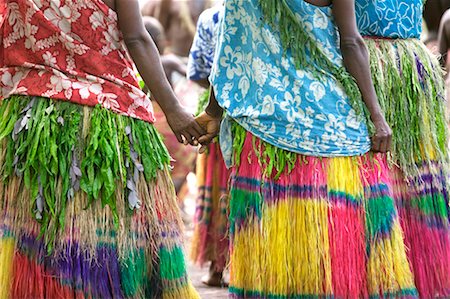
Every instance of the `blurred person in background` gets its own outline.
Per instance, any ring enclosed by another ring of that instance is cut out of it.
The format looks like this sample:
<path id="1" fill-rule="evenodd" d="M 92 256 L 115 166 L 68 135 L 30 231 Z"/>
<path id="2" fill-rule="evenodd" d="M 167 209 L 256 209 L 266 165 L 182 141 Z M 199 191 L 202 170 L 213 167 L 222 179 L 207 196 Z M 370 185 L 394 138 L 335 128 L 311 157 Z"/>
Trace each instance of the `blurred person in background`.
<path id="1" fill-rule="evenodd" d="M 173 83 L 172 81 L 175 73 L 182 77 L 186 76 L 187 67 L 185 63 L 182 59 L 172 53 L 164 54 L 168 43 L 164 28 L 161 24 L 157 19 L 152 17 L 144 16 L 143 19 L 144 25 L 147 31 L 150 35 L 154 41 L 156 45 L 161 56 L 161 61 L 167 78 L 173 87 Z"/>
<path id="2" fill-rule="evenodd" d="M 223 274 L 228 258 L 227 216 L 228 200 L 228 190 L 227 186 L 230 172 L 226 168 L 218 142 L 213 142 L 208 147 L 207 151 L 198 155 L 196 171 L 197 175 L 198 195 L 194 220 L 195 225 L 191 251 L 191 259 L 200 266 L 210 261 L 209 273 L 201 279 L 203 283 L 210 286 L 224 286 Z M 224 9 L 222 3 L 206 10 L 200 15 L 194 40 L 190 53 L 187 74 L 189 79 L 208 89 L 200 98 L 197 114 L 204 111 L 209 97 L 209 83 L 208 78 L 211 72 L 217 42 L 220 23 Z"/>
<path id="3" fill-rule="evenodd" d="M 181 57 L 188 57 L 189 53 L 195 33 L 196 28 L 196 24 L 201 13 L 211 5 L 209 0 L 186 0 L 182 1 L 174 0 L 149 0 L 144 3 L 141 11 L 143 16 L 148 16 L 155 17 L 162 25 L 166 33 L 168 39 L 167 50 L 172 53 Z"/>
<path id="4" fill-rule="evenodd" d="M 433 45 L 437 42 L 441 18 L 447 9 L 450 9 L 450 0 L 426 0 L 425 5 L 423 12 L 423 15 L 427 29 L 427 36 L 425 42 L 427 44 L 431 43 Z"/>
<path id="5" fill-rule="evenodd" d="M 156 18 L 163 26 L 166 36 L 166 46 L 163 54 L 172 54 L 178 56 L 186 65 L 188 60 L 189 51 L 191 47 L 195 33 L 197 20 L 200 14 L 214 2 L 211 0 L 148 0 L 143 4 L 141 12 L 145 16 L 150 16 Z M 203 88 L 189 80 L 186 77 L 174 72 L 171 76 L 170 80 L 177 96 L 181 99 L 182 103 L 190 112 L 194 113 L 196 109 L 199 96 L 203 93 Z"/>
<path id="6" fill-rule="evenodd" d="M 438 41 L 438 47 L 440 58 L 441 65 L 445 68 L 446 72 L 445 77 L 446 75 L 446 97 L 447 115 L 450 115 L 450 77 L 448 76 L 449 70 L 449 61 L 448 57 L 450 49 L 450 8 L 442 17 L 440 26 L 439 30 Z M 448 122 L 450 118 L 448 116 L 447 120 Z"/>
<path id="7" fill-rule="evenodd" d="M 441 20 L 440 25 L 438 37 L 438 47 L 441 60 L 441 64 L 448 69 L 448 52 L 450 48 L 450 9 L 446 11 Z"/>

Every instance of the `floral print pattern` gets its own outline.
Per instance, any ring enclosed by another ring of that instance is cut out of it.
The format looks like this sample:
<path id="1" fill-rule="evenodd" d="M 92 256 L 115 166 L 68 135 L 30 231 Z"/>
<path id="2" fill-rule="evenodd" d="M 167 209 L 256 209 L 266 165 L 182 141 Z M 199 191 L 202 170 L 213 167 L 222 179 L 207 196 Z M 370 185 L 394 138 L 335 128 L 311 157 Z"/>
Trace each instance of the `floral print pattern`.
<path id="1" fill-rule="evenodd" d="M 220 21 L 223 13 L 223 5 L 217 5 L 204 11 L 200 16 L 198 21 L 196 34 L 190 51 L 188 65 L 188 70 L 187 75 L 190 80 L 197 80 L 206 79 L 209 77 L 213 63 L 215 50 L 217 42 Z"/>
<path id="2" fill-rule="evenodd" d="M 5 0 L 0 2 L 0 35 L 2 46 L 0 50 L 0 100 L 15 94 L 39 96 L 68 101 L 87 106 L 99 105 L 120 114 L 140 119 L 149 122 L 154 122 L 153 109 L 150 99 L 140 90 L 135 73 L 133 63 L 130 59 L 120 32 L 116 13 L 100 0 Z"/>
<path id="3" fill-rule="evenodd" d="M 370 149 L 370 141 L 365 123 L 357 115 L 350 105 L 349 100 L 339 82 L 329 74 L 325 72 L 319 75 L 315 74 L 313 69 L 296 69 L 290 49 L 283 49 L 280 39 L 280 34 L 262 22 L 263 18 L 257 0 L 226 0 L 223 23 L 220 27 L 219 39 L 212 74 L 210 78 L 219 103 L 227 112 L 228 118 L 224 121 L 220 140 L 226 162 L 230 164 L 230 145 L 232 139 L 229 120 L 233 119 L 254 135 L 269 143 L 286 150 L 306 155 L 321 156 L 348 156 L 364 154 Z M 285 0 L 322 50 L 333 63 L 342 66 L 342 59 L 339 51 L 337 30 L 332 18 L 331 9 L 326 7 L 320 8 L 299 0 Z"/>
<path id="4" fill-rule="evenodd" d="M 400 38 L 404 39 L 411 38 L 420 38 L 422 27 L 422 13 L 424 0 L 356 0 L 356 11 L 358 27 L 362 35 L 369 36 L 376 36 L 390 38 Z M 436 0 L 427 0 L 431 2 Z"/>

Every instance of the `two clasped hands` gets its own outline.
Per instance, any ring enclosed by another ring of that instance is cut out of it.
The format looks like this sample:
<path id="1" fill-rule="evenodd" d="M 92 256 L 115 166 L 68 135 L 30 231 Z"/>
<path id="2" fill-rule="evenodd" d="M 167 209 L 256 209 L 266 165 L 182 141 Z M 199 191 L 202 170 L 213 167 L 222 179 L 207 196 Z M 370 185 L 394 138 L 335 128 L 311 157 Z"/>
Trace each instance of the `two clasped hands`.
<path id="1" fill-rule="evenodd" d="M 169 114 L 167 117 L 168 122 L 179 142 L 186 144 L 184 145 L 200 146 L 199 153 L 203 153 L 211 141 L 217 136 L 219 132 L 222 115 L 221 113 L 217 115 L 211 115 L 206 112 L 201 113 L 198 117 L 195 118 L 184 112 L 174 112 L 174 116 L 172 118 Z"/>
<path id="2" fill-rule="evenodd" d="M 180 143 L 189 144 L 193 146 L 198 146 L 200 144 L 199 153 L 205 152 L 208 146 L 215 137 L 219 134 L 220 126 L 223 114 L 223 110 L 219 105 L 215 97 L 213 90 L 211 89 L 209 101 L 208 105 L 205 109 L 205 111 L 195 118 L 184 110 L 176 111 L 180 109 L 172 109 L 166 116 L 167 119 L 170 126 Z"/>

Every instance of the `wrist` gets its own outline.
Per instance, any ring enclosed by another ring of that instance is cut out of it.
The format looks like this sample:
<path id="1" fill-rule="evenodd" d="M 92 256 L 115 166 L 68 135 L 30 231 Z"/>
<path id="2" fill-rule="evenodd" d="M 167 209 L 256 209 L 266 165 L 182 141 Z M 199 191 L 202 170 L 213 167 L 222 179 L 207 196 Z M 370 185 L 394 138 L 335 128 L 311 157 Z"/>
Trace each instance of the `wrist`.
<path id="1" fill-rule="evenodd" d="M 175 99 L 169 102 L 169 101 L 164 102 L 164 105 L 159 104 L 161 108 L 161 109 L 165 115 L 169 115 L 178 113 L 180 111 L 184 109 L 175 97 L 173 98 Z"/>
<path id="2" fill-rule="evenodd" d="M 205 113 L 209 116 L 213 118 L 218 119 L 222 118 L 223 112 L 222 108 L 219 106 L 214 106 L 208 105 L 205 110 Z"/>
<path id="3" fill-rule="evenodd" d="M 372 112 L 370 117 L 373 122 L 383 120 L 385 120 L 384 114 L 380 111 L 380 112 L 373 113 Z"/>

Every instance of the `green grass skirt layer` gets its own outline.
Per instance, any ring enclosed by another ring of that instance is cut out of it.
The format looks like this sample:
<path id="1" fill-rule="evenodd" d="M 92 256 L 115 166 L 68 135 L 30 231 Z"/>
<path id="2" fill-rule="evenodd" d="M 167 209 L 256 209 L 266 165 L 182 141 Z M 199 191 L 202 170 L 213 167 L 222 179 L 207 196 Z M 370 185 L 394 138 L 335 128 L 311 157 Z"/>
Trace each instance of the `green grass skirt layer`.
<path id="1" fill-rule="evenodd" d="M 67 102 L 35 97 L 15 96 L 0 102 L 0 288 L 11 298 L 35 297 L 60 298 L 82 297 L 97 298 L 198 298 L 187 277 L 183 251 L 182 223 L 170 174 L 170 157 L 158 133 L 152 124 L 114 113 L 99 107 L 85 107 Z"/>
<path id="2" fill-rule="evenodd" d="M 371 68 L 374 83 L 378 97 L 387 120 L 393 130 L 393 138 L 392 159 L 408 176 L 417 173 L 417 166 L 431 161 L 436 162 L 448 163 L 448 124 L 445 111 L 445 89 L 443 73 L 437 58 L 432 55 L 422 42 L 416 39 L 402 40 L 366 39 L 370 55 Z"/>

